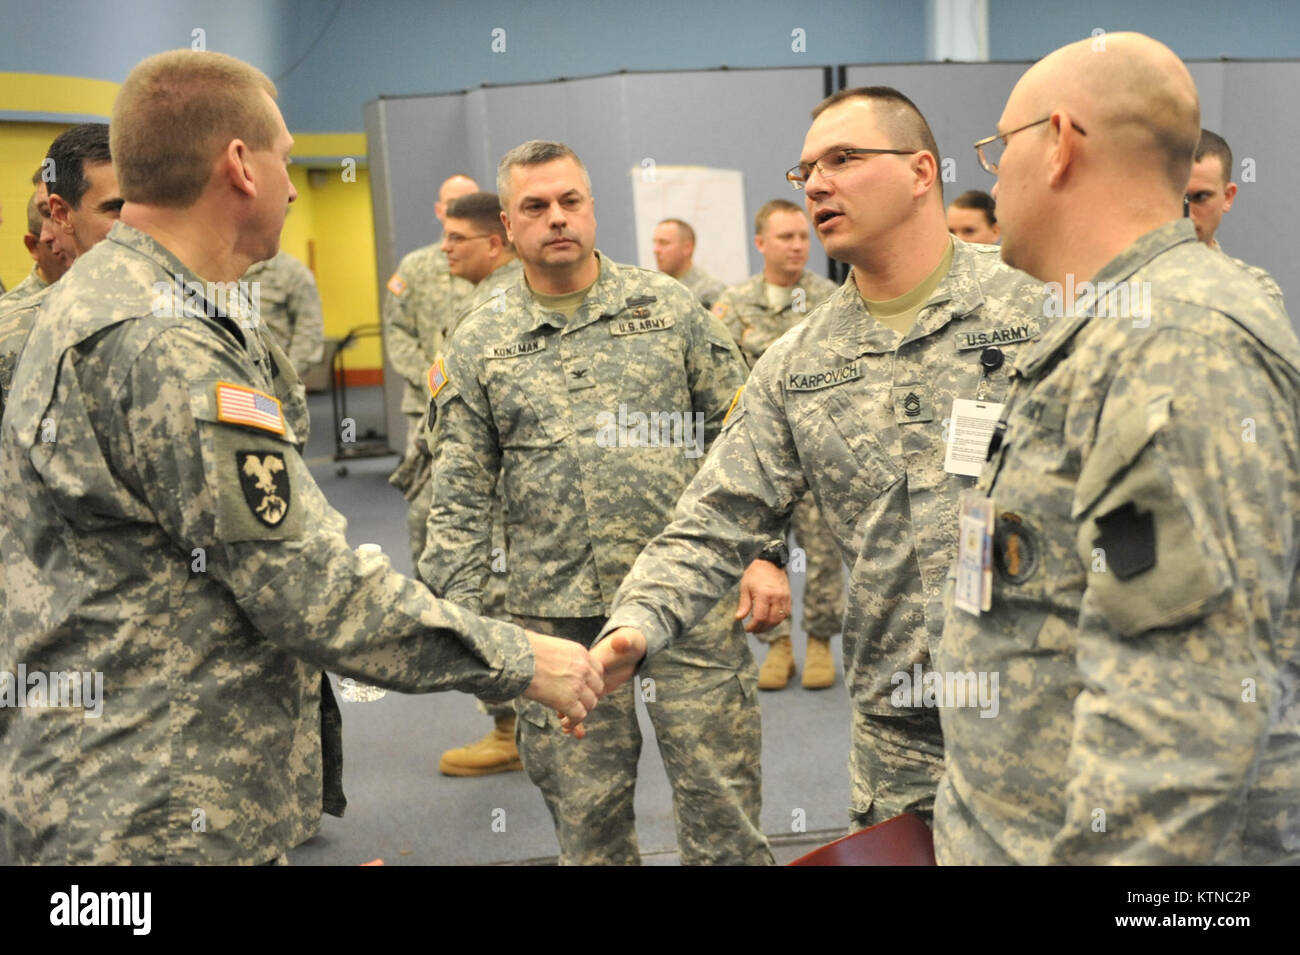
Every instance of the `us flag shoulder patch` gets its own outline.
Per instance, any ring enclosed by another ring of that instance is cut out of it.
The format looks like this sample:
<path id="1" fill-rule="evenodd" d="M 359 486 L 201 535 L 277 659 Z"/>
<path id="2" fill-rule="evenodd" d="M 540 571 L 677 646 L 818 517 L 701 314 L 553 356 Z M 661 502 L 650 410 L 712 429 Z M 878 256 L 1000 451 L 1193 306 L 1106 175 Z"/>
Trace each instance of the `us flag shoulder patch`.
<path id="1" fill-rule="evenodd" d="M 280 401 L 266 393 L 247 387 L 219 381 L 216 386 L 216 408 L 218 420 L 227 423 L 245 425 L 284 435 L 285 427 Z"/>
<path id="2" fill-rule="evenodd" d="M 445 369 L 442 357 L 438 357 L 430 367 L 427 376 L 428 385 L 431 397 L 436 398 L 441 389 L 445 386 L 448 380 Z"/>
<path id="3" fill-rule="evenodd" d="M 403 294 L 407 287 L 406 283 L 399 274 L 395 272 L 386 283 L 386 287 L 395 295 L 399 296 Z"/>

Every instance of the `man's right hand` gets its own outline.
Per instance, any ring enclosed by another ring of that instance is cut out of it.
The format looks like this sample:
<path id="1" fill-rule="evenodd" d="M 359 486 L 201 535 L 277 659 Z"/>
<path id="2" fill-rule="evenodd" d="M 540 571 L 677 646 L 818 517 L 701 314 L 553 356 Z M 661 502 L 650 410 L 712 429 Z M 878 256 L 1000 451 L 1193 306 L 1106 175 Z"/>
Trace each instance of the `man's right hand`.
<path id="1" fill-rule="evenodd" d="M 612 691 L 632 677 L 646 653 L 647 645 L 645 636 L 641 631 L 630 627 L 619 627 L 611 632 L 594 647 L 592 655 L 602 665 L 605 680 L 604 695 Z"/>
<path id="2" fill-rule="evenodd" d="M 586 735 L 580 723 L 596 705 L 598 697 L 605 692 L 602 665 L 581 645 L 573 641 L 525 631 L 532 646 L 534 661 L 534 677 L 523 696 L 556 710 L 579 738 Z"/>

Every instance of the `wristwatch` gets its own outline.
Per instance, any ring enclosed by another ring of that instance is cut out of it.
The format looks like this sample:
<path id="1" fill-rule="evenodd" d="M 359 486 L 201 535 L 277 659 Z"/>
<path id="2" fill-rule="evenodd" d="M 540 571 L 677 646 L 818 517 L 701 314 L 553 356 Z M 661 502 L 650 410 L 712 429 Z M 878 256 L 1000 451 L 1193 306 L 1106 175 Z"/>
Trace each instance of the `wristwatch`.
<path id="1" fill-rule="evenodd" d="M 781 539 L 774 539 L 767 542 L 759 553 L 756 559 L 761 559 L 769 562 L 784 570 L 789 560 L 789 551 L 786 541 Z"/>

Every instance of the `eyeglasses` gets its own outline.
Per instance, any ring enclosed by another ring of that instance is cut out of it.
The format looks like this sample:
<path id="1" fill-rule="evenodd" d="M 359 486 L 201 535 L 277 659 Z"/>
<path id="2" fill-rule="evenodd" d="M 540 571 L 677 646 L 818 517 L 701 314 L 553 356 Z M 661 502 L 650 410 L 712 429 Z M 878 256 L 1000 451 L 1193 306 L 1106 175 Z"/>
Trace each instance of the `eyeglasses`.
<path id="1" fill-rule="evenodd" d="M 832 177 L 848 166 L 857 162 L 853 157 L 859 155 L 912 155 L 920 150 L 911 150 L 861 148 L 838 148 L 828 152 L 812 163 L 799 163 L 787 170 L 785 176 L 795 190 L 802 190 L 815 169 L 824 178 Z"/>
<path id="2" fill-rule="evenodd" d="M 473 239 L 490 237 L 490 234 L 483 234 L 467 236 L 463 236 L 457 233 L 448 233 L 443 236 L 446 243 L 454 246 Z"/>
<path id="3" fill-rule="evenodd" d="M 1050 121 L 1051 116 L 1042 119 L 1003 133 L 995 134 L 979 141 L 974 144 L 980 162 L 983 168 L 992 175 L 998 175 L 998 166 L 1003 152 L 1007 145 L 1006 141 L 1008 137 L 1016 133 Z M 1086 132 L 1076 124 L 1071 122 L 1072 128 L 1081 134 L 1086 136 Z"/>

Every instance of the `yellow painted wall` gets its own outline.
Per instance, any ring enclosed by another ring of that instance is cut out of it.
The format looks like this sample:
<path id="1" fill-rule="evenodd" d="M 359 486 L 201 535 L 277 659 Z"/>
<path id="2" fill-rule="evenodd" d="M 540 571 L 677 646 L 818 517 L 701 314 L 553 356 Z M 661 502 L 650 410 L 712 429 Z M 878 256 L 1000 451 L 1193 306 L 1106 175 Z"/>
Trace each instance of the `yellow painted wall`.
<path id="1" fill-rule="evenodd" d="M 356 168 L 356 182 L 344 182 L 340 166 L 322 170 L 320 177 L 312 177 L 307 169 L 296 166 L 290 172 L 299 197 L 291 209 L 282 238 L 282 247 L 312 267 L 322 299 L 326 336 L 342 339 L 351 328 L 379 322 L 373 222 L 368 169 Z M 381 368 L 381 352 L 377 337 L 358 341 L 345 355 L 346 369 Z M 320 185 L 311 185 L 311 179 L 318 178 Z"/>

